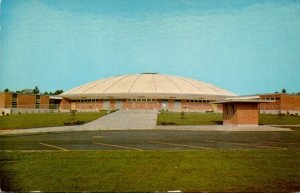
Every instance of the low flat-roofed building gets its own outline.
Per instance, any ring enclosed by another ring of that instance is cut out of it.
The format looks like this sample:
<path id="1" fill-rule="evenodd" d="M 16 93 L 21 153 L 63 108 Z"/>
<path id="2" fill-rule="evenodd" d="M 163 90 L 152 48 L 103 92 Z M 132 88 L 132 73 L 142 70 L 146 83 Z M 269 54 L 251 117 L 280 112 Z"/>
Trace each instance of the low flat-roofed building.
<path id="1" fill-rule="evenodd" d="M 300 95 L 291 94 L 277 93 L 273 93 L 269 94 L 261 94 L 258 96 L 262 99 L 266 100 L 275 101 L 271 103 L 264 103 L 260 104 L 260 112 L 263 113 L 269 113 L 276 114 L 280 112 L 280 113 L 287 114 L 300 114 Z"/>
<path id="2" fill-rule="evenodd" d="M 257 98 L 256 99 L 254 95 L 253 97 L 244 97 L 228 98 L 224 100 L 220 101 L 212 102 L 215 104 L 222 104 L 223 106 L 223 125 L 227 125 L 248 126 L 258 126 L 259 116 L 259 104 L 272 102 L 274 101 L 268 101 Z"/>
<path id="3" fill-rule="evenodd" d="M 1 115 L 21 113 L 26 113 L 45 112 L 49 112 L 49 110 L 53 111 L 54 110 L 58 110 L 62 99 L 62 97 L 58 96 L 41 95 L 37 94 L 16 93 L 10 92 L 1 92 L 0 95 L 0 111 Z"/>

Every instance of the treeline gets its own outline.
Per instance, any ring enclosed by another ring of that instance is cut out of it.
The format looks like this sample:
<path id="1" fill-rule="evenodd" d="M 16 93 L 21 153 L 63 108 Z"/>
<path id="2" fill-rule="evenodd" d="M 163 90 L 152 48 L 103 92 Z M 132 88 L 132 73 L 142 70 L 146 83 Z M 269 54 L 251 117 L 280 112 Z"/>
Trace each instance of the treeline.
<path id="1" fill-rule="evenodd" d="M 36 94 L 51 95 L 58 95 L 64 92 L 63 91 L 62 89 L 59 89 L 53 92 L 52 91 L 48 92 L 49 91 L 41 92 L 40 93 L 40 88 L 39 90 L 38 86 L 34 86 L 36 87 L 32 89 L 26 89 L 13 91 L 7 88 L 5 90 L 4 88 L 4 92 L 22 93 L 31 94 Z"/>
<path id="2" fill-rule="evenodd" d="M 284 87 L 281 92 L 282 93 L 287 94 L 291 94 L 300 95 L 300 92 L 296 93 L 288 93 L 286 89 Z M 280 93 L 276 91 L 276 92 L 273 93 Z"/>

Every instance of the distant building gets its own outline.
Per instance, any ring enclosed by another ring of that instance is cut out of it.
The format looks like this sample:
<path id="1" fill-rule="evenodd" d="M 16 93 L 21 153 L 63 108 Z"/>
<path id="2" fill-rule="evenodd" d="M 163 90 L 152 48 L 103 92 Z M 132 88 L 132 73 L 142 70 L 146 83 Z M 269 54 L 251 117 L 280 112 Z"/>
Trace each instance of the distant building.
<path id="1" fill-rule="evenodd" d="M 1 115 L 6 114 L 15 114 L 20 112 L 24 113 L 47 112 L 58 111 L 60 107 L 59 108 L 62 98 L 62 97 L 57 96 L 39 95 L 31 94 L 19 93 L 4 92 L 0 93 L 0 113 Z"/>
<path id="2" fill-rule="evenodd" d="M 264 103 L 260 104 L 259 108 L 261 113 L 280 113 L 278 112 L 285 114 L 290 113 L 294 114 L 296 113 L 300 114 L 300 95 L 289 94 L 277 93 L 274 93 L 270 94 L 263 94 L 259 95 L 261 99 L 268 100 L 274 100 L 274 102 L 268 103 Z"/>
<path id="3" fill-rule="evenodd" d="M 27 94 L 33 94 L 33 89 L 26 89 L 22 90 L 22 93 Z"/>

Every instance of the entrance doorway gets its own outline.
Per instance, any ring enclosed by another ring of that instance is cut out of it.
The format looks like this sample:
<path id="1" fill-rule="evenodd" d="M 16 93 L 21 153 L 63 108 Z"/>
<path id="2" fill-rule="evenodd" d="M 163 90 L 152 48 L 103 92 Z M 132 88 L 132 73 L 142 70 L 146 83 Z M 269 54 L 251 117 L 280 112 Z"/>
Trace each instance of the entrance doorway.
<path id="1" fill-rule="evenodd" d="M 161 103 L 161 107 L 163 110 L 167 110 L 168 108 L 168 100 L 162 100 Z"/>

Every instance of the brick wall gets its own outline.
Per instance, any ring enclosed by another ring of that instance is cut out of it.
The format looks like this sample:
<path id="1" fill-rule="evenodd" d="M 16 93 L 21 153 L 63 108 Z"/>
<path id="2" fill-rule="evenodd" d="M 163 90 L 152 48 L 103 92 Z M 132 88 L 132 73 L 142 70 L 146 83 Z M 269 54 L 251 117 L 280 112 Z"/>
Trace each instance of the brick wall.
<path id="1" fill-rule="evenodd" d="M 182 109 L 186 109 L 194 111 L 209 111 L 213 110 L 213 108 L 211 104 L 207 103 L 194 102 L 190 102 L 182 101 Z"/>
<path id="2" fill-rule="evenodd" d="M 174 108 L 174 100 L 168 100 L 168 108 L 169 110 L 173 110 Z"/>
<path id="3" fill-rule="evenodd" d="M 12 93 L 4 92 L 2 93 L 0 93 L 0 108 L 11 108 L 12 100 Z"/>
<path id="4" fill-rule="evenodd" d="M 5 93 L 0 93 L 0 108 L 5 108 Z"/>
<path id="5" fill-rule="evenodd" d="M 281 105 L 281 96 L 283 95 L 279 94 L 270 94 L 266 95 L 260 95 L 260 98 L 263 99 L 278 99 L 274 102 L 266 103 L 261 103 L 259 106 L 260 110 L 278 110 L 278 111 L 282 108 L 280 107 Z"/>
<path id="6" fill-rule="evenodd" d="M 71 101 L 67 99 L 63 98 L 60 103 L 59 108 L 60 109 L 67 109 L 67 110 L 71 108 Z"/>
<path id="7" fill-rule="evenodd" d="M 269 98 L 270 99 L 279 99 L 274 102 L 266 103 L 261 103 L 260 106 L 260 110 L 275 110 L 279 111 L 290 110 L 300 111 L 300 95 L 278 94 L 280 93 L 276 94 L 275 92 L 275 94 L 261 95 L 260 98 L 263 99 Z"/>
<path id="8" fill-rule="evenodd" d="M 161 105 L 159 101 L 146 101 L 148 102 L 142 101 L 126 101 L 124 102 L 123 103 L 123 109 L 143 109 L 147 110 L 160 109 Z"/>
<path id="9" fill-rule="evenodd" d="M 18 103 L 17 107 L 20 108 L 35 108 L 36 106 L 36 95 L 20 94 L 18 94 L 17 99 L 18 97 L 17 101 L 18 99 Z"/>
<path id="10" fill-rule="evenodd" d="M 40 96 L 40 109 L 49 109 L 49 100 L 50 102 L 49 96 Z"/>
<path id="11" fill-rule="evenodd" d="M 101 110 L 103 107 L 103 102 L 101 101 L 95 101 L 91 102 L 75 102 L 75 109 L 80 110 L 78 111 L 83 110 Z"/>
<path id="12" fill-rule="evenodd" d="M 223 123 L 224 125 L 231 124 L 241 124 L 258 125 L 258 103 L 232 103 L 234 108 L 234 113 L 232 114 L 226 114 L 227 110 L 226 107 L 227 106 L 223 104 Z"/>
<path id="13" fill-rule="evenodd" d="M 281 95 L 281 104 L 280 106 L 281 110 L 300 110 L 300 95 Z"/>
<path id="14" fill-rule="evenodd" d="M 116 101 L 115 100 L 111 100 L 110 103 L 110 109 L 112 110 L 116 109 Z"/>

